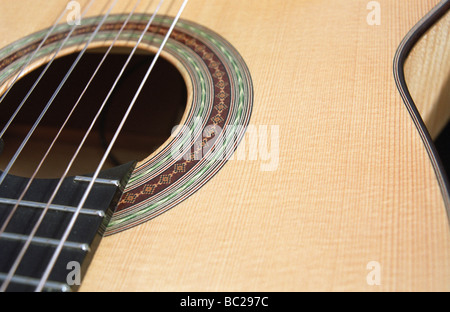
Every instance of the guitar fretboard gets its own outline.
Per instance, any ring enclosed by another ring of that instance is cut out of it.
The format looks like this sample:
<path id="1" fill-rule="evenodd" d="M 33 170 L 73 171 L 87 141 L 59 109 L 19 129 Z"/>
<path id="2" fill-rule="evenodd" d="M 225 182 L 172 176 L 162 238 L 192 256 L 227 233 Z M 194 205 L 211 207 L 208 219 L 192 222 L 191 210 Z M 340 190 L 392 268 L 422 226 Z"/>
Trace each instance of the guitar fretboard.
<path id="1" fill-rule="evenodd" d="M 30 186 L 22 200 L 17 201 L 29 179 L 26 178 L 8 175 L 0 186 L 0 225 L 4 224 L 14 207 L 18 204 L 4 231 L 0 236 L 0 284 L 7 282 L 8 286 L 5 291 L 32 291 L 36 289 L 73 215 L 77 211 L 78 205 L 90 181 L 89 176 L 81 176 L 66 178 L 56 196 L 49 206 L 47 204 L 52 193 L 58 183 L 58 179 L 36 179 Z M 69 291 L 77 289 L 101 238 L 104 229 L 122 193 L 123 188 L 127 181 L 133 164 L 131 163 L 102 172 L 95 182 L 92 190 L 81 210 L 71 231 L 44 286 L 44 291 Z M 30 237 L 30 233 L 40 217 L 45 211 L 44 217 L 34 236 Z M 24 246 L 28 239 L 32 238 L 23 257 L 19 257 Z M 11 277 L 10 271 L 16 261 L 19 264 Z"/>

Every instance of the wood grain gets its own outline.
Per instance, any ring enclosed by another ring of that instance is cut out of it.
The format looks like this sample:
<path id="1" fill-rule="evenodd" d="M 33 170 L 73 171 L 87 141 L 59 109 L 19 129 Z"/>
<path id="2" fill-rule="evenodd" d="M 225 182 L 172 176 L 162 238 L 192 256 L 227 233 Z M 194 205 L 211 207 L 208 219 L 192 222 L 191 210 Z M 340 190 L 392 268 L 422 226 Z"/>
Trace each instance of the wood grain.
<path id="1" fill-rule="evenodd" d="M 211 1 L 191 0 L 182 16 L 213 29 L 232 43 L 245 59 L 253 77 L 255 98 L 251 124 L 257 130 L 266 125 L 279 127 L 279 162 L 275 171 L 262 171 L 260 166 L 268 160 L 232 160 L 203 188 L 172 210 L 140 226 L 103 239 L 81 287 L 82 291 L 414 291 L 450 291 L 450 236 L 448 220 L 439 186 L 420 137 L 397 91 L 392 74 L 392 61 L 398 45 L 410 28 L 435 5 L 437 1 L 379 1 L 381 9 L 381 25 L 369 26 L 366 20 L 368 1 L 291 1 L 249 0 Z M 51 24 L 64 1 L 41 1 L 2 2 L 0 9 L 1 46 Z M 369 286 L 367 263 L 377 261 L 381 267 L 381 285 Z M 132 1 L 119 1 L 117 11 L 131 10 Z M 174 15 L 177 0 L 169 3 L 162 11 Z M 107 1 L 97 1 L 91 14 L 97 14 Z M 249 153 L 247 144 L 239 146 L 238 153 Z"/>
<path id="2" fill-rule="evenodd" d="M 411 95 L 423 119 L 432 138 L 436 138 L 448 122 L 450 115 L 449 103 L 450 99 L 450 11 L 436 23 L 416 44 L 407 59 L 405 65 L 405 79 L 409 88 L 411 89 Z"/>

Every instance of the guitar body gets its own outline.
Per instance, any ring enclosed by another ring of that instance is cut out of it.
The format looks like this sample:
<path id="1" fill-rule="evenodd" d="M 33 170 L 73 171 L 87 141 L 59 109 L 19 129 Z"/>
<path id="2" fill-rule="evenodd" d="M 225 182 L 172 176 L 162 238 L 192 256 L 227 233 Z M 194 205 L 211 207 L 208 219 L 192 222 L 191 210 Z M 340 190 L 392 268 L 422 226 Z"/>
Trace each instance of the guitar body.
<path id="1" fill-rule="evenodd" d="M 379 13 L 365 1 L 214 1 L 190 0 L 181 18 L 205 26 L 230 42 L 243 58 L 251 76 L 253 88 L 253 105 L 249 127 L 236 153 L 245 157 L 231 159 L 200 189 L 171 209 L 152 219 L 103 238 L 83 280 L 82 291 L 450 291 L 450 234 L 446 203 L 448 197 L 426 144 L 403 100 L 392 73 L 394 55 L 406 33 L 439 2 L 414 0 L 408 1 L 379 0 Z M 40 29 L 49 28 L 67 2 L 55 0 L 36 1 L 4 2 L 0 5 L 1 48 Z M 103 13 L 107 1 L 96 1 L 87 16 L 94 16 Z M 112 13 L 129 12 L 134 1 L 119 1 Z M 179 3 L 174 1 L 163 6 L 161 13 L 175 16 Z M 257 135 L 258 153 L 251 157 L 250 135 Z M 367 20 L 380 13 L 380 25 L 372 24 Z M 140 5 L 140 13 L 147 7 Z"/>

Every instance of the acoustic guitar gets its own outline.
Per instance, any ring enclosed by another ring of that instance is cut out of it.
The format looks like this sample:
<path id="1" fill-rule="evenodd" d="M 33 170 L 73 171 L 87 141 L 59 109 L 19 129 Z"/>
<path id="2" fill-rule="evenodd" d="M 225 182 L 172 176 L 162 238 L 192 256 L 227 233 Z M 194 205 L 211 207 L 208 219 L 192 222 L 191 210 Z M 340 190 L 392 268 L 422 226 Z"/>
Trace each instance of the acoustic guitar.
<path id="1" fill-rule="evenodd" d="M 448 120 L 448 99 L 450 2 L 433 0 L 325 1 L 97 0 L 25 0 L 0 3 L 0 118 L 1 122 L 0 231 L 0 290 L 5 291 L 450 291 L 449 193 L 446 175 L 432 141 Z"/>

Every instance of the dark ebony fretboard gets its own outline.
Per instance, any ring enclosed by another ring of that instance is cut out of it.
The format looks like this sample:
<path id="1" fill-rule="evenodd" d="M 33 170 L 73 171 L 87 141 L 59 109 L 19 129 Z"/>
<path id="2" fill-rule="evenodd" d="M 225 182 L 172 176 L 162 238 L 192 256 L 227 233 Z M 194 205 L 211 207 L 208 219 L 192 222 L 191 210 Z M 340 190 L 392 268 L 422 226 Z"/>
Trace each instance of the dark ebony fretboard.
<path id="1" fill-rule="evenodd" d="M 103 231 L 120 197 L 134 165 L 131 163 L 101 172 L 75 223 L 73 228 L 44 287 L 44 291 L 68 291 L 75 290 L 79 287 L 78 278 L 82 279 L 100 240 Z M 14 275 L 8 284 L 6 291 L 34 291 L 39 282 L 89 183 L 90 179 L 86 177 L 66 178 L 45 216 Z M 0 236 L 0 285 L 4 283 L 8 274 L 30 233 L 43 211 L 58 181 L 57 179 L 36 179 L 32 184 L 14 214 L 5 230 Z M 4 223 L 17 201 L 29 179 L 8 175 L 0 186 L 0 226 Z M 80 272 L 76 271 L 78 266 L 72 264 L 80 264 Z"/>

